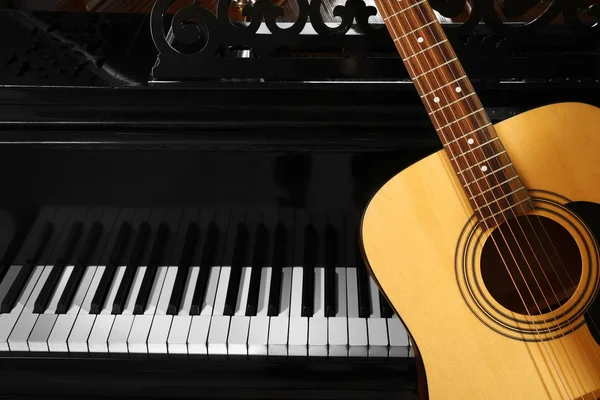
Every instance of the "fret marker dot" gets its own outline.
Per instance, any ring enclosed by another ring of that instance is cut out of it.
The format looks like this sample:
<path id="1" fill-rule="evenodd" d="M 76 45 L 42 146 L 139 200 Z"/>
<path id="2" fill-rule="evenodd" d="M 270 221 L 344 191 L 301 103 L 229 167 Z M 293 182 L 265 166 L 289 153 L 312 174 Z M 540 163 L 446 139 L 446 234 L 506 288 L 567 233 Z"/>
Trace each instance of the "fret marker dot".
<path id="1" fill-rule="evenodd" d="M 460 93 L 462 91 L 461 87 L 458 87 L 455 89 L 457 93 Z"/>
<path id="2" fill-rule="evenodd" d="M 439 103 L 440 102 L 440 98 L 439 97 L 435 97 L 434 100 L 435 103 Z"/>
<path id="3" fill-rule="evenodd" d="M 481 169 L 483 172 L 487 172 L 488 171 L 488 167 L 486 166 L 482 166 Z"/>
<path id="4" fill-rule="evenodd" d="M 467 139 L 469 140 L 467 141 L 469 145 L 475 144 L 473 143 L 475 142 L 474 139 L 470 138 L 471 139 Z"/>
<path id="5" fill-rule="evenodd" d="M 418 43 L 423 43 L 424 42 L 424 38 L 422 37 L 420 37 L 417 39 Z"/>

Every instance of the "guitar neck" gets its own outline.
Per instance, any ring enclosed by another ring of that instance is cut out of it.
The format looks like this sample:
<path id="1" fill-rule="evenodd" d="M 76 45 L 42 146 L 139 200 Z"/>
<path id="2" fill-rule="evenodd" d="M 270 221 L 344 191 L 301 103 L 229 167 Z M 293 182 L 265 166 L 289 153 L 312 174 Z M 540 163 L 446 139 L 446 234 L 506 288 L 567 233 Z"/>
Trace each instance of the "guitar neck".
<path id="1" fill-rule="evenodd" d="M 473 87 L 444 32 L 430 4 L 425 0 L 376 0 L 376 4 L 383 17 L 388 30 L 409 73 L 441 141 L 465 193 L 478 219 L 490 229 L 509 218 L 530 210 L 530 198 L 499 138 Z"/>

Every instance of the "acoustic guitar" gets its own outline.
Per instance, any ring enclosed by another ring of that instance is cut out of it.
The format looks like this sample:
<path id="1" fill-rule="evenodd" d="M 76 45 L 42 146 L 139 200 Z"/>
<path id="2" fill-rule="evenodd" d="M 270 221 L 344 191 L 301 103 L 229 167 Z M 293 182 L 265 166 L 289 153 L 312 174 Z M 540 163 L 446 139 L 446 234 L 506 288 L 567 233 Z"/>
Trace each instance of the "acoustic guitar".
<path id="1" fill-rule="evenodd" d="M 600 278 L 600 249 L 593 228 L 600 201 L 600 108 L 574 103 L 546 105 L 493 126 L 427 0 L 377 0 L 377 5 L 444 148 L 394 176 L 373 197 L 364 211 L 360 230 L 362 253 L 373 277 L 406 326 L 419 351 L 424 367 L 430 399 L 529 399 L 600 399 L 600 318 L 595 314 Z"/>

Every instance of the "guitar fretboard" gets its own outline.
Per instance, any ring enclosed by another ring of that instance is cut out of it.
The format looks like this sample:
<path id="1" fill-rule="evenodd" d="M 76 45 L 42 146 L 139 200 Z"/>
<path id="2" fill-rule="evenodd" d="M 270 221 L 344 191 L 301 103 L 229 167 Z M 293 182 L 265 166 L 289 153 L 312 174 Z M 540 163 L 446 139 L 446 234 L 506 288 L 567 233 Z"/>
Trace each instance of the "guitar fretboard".
<path id="1" fill-rule="evenodd" d="M 462 187 L 480 221 L 490 229 L 509 218 L 531 209 L 530 198 L 479 99 L 432 9 L 426 0 L 376 0 L 377 6 L 392 37 L 444 147 Z"/>

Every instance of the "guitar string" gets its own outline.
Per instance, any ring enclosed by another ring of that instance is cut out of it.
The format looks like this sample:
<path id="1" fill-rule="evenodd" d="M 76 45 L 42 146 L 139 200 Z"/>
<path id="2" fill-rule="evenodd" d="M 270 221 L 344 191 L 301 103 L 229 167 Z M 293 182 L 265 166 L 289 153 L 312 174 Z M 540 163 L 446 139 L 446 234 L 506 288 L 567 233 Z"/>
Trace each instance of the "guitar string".
<path id="1" fill-rule="evenodd" d="M 558 303 L 559 302 L 560 302 L 556 293 L 555 292 L 553 287 L 544 271 L 540 262 L 532 246 L 524 232 L 523 228 L 518 220 L 519 219 L 516 219 L 517 223 L 523 234 L 523 236 L 526 240 L 536 260 L 539 265 L 540 269 L 544 275 L 549 286 L 551 288 L 554 295 Z M 565 289 L 566 292 L 566 288 L 565 288 L 563 283 L 555 269 L 553 264 L 548 254 L 539 237 L 529 218 L 526 219 L 529 223 L 529 224 L 537 238 L 541 248 L 542 248 L 547 257 L 549 262 L 559 281 L 564 291 Z M 509 228 L 514 239 L 518 246 L 521 253 L 526 261 L 531 272 L 535 279 L 539 289 L 546 302 L 548 307 L 550 308 L 550 306 L 537 280 L 534 275 L 530 265 L 521 248 L 517 241 L 513 231 L 512 230 L 509 225 Z M 540 224 L 557 255 L 559 260 L 563 266 L 563 270 L 567 271 L 567 276 L 571 279 L 569 275 L 565 265 L 557 251 L 556 248 L 544 226 L 541 223 L 539 216 L 535 216 L 535 217 L 538 221 Z M 579 337 L 577 335 L 576 337 L 576 341 L 577 339 L 578 344 L 582 351 L 582 354 L 586 354 L 586 353 Z M 568 352 L 566 351 L 564 343 L 560 342 L 567 355 L 567 358 L 573 367 L 573 363 L 569 356 L 568 357 Z M 415 8 L 419 8 L 419 10 L 425 22 L 427 22 L 427 17 L 423 14 L 423 10 L 419 7 L 413 7 Z M 426 26 L 430 31 L 434 40 L 435 40 L 435 36 L 430 25 Z M 593 376 L 587 364 L 585 364 L 586 369 L 587 369 L 590 376 Z M 454 110 L 453 112 L 452 107 L 449 107 L 455 119 L 456 121 L 456 117 L 454 114 Z M 469 103 L 467 101 L 467 105 L 471 112 L 472 111 L 473 111 Z M 518 175 L 514 167 L 515 166 L 511 164 L 513 170 L 518 177 Z M 588 335 L 586 335 L 588 341 L 592 341 L 592 338 Z M 444 61 L 447 61 L 443 52 L 441 52 L 441 54 L 444 59 Z M 454 76 L 454 72 L 451 68 L 450 71 L 453 76 L 453 78 L 457 78 Z M 503 189 L 501 187 L 502 184 L 500 184 L 500 190 L 501 190 L 503 194 L 505 194 Z M 520 204 L 521 208 L 525 211 L 526 211 L 523 205 L 524 204 Z M 485 157 L 485 154 L 482 148 L 478 150 L 481 151 Z M 587 380 L 587 376 L 585 376 L 586 383 L 589 385 L 589 381 Z M 493 173 L 496 183 L 499 183 L 497 179 Z M 591 342 L 593 348 L 594 347 L 597 353 L 598 353 L 598 349 L 596 349 L 593 345 L 593 341 L 592 344 Z M 442 89 L 443 96 L 446 97 L 445 91 L 444 93 Z M 434 73 L 434 76 L 437 82 L 437 77 Z M 555 316 L 554 321 L 557 322 L 557 318 Z M 597 399 L 593 393 L 591 394 L 593 395 L 595 400 Z M 424 58 L 426 59 L 428 64 L 429 64 L 428 58 Z M 459 147 L 462 151 L 462 149 L 459 143 Z M 580 378 L 580 376 L 576 374 L 577 377 Z M 463 154 L 463 158 L 465 156 L 464 152 Z M 442 27 L 438 27 L 439 30 Z M 472 93 L 475 93 L 474 89 Z M 502 198 L 506 197 L 505 195 L 504 197 L 500 197 Z M 494 200 L 497 202 L 496 198 Z M 438 83 L 439 86 L 439 80 L 437 83 Z M 451 152 L 453 151 L 450 148 Z M 575 382 L 575 379 L 572 380 Z M 413 12 L 411 9 L 411 13 Z M 572 279 L 571 282 L 573 284 Z M 525 308 L 527 308 L 526 305 Z M 569 372 L 571 372 L 570 369 Z M 418 18 L 417 21 L 418 23 Z M 442 33 L 443 35 L 443 30 Z M 412 50 L 412 45 L 411 48 Z M 457 99 L 460 100 L 462 99 Z M 493 196 L 493 191 L 492 194 Z M 507 246 L 508 248 L 508 243 Z M 540 313 L 541 315 L 541 310 Z M 591 384 L 590 387 L 592 386 Z"/>
<path id="2" fill-rule="evenodd" d="M 511 273 L 507 266 L 506 261 L 504 257 L 500 251 L 495 239 L 492 236 L 492 240 L 499 254 L 502 261 L 506 268 L 510 278 L 514 285 L 520 298 L 523 303 L 525 308 L 527 308 L 526 304 L 517 286 Z M 560 378 L 558 371 L 554 362 L 550 356 L 547 348 L 544 342 L 542 342 L 544 348 L 549 357 L 556 372 L 559 377 Z M 566 387 L 563 380 L 560 379 L 561 383 L 564 389 L 569 397 L 569 392 Z M 423 71 L 426 71 L 422 67 L 419 59 L 417 56 L 417 62 Z M 409 67 L 412 71 L 415 76 L 414 69 L 411 65 L 407 63 L 407 67 Z M 433 86 L 429 81 L 426 73 L 425 75 L 425 79 L 429 83 L 432 88 Z M 409 41 L 409 45 L 414 55 L 414 50 L 412 46 Z M 427 59 L 427 63 L 429 66 L 430 71 L 432 67 Z M 526 280 L 524 280 L 527 287 L 531 294 L 531 292 L 526 281 Z M 447 141 L 446 136 L 442 131 L 441 133 Z M 445 93 L 442 92 L 442 96 L 446 97 Z M 471 189 L 469 187 L 468 191 L 472 193 Z M 408 23 L 409 22 L 406 16 L 404 16 Z M 492 216 L 495 220 L 496 220 L 496 216 Z M 393 31 L 393 24 L 389 24 L 391 25 Z M 536 330 L 539 337 L 539 331 Z M 405 34 L 406 30 L 402 29 Z M 450 149 L 450 152 L 453 153 L 452 149 Z M 438 119 L 434 114 L 434 118 Z M 395 36 L 400 37 L 400 34 Z M 403 14 L 406 12 L 404 11 L 401 13 Z M 410 22 L 408 26 L 410 29 Z M 412 29 L 407 30 L 411 32 Z M 398 19 L 400 26 L 400 20 Z M 398 46 L 401 46 L 400 42 Z M 476 185 L 480 186 L 479 183 Z M 557 391 L 561 392 L 560 389 Z M 399 27 L 403 28 L 402 26 Z M 511 254 L 512 256 L 512 251 Z M 513 257 L 514 259 L 514 254 Z M 543 378 L 542 381 L 543 383 Z"/>
<path id="3" fill-rule="evenodd" d="M 532 252 L 543 274 L 557 301 L 560 302 L 557 295 L 554 290 L 554 288 L 548 279 L 548 278 L 529 240 L 525 234 L 522 226 L 517 218 L 515 218 L 518 225 Z M 546 251 L 546 249 L 539 238 L 535 229 L 532 224 L 531 220 L 528 217 L 527 220 L 535 235 L 548 260 L 560 283 L 564 291 L 567 291 L 551 260 Z M 564 269 L 567 273 L 567 275 L 571 280 L 570 276 L 562 259 L 558 253 L 555 246 L 543 224 L 541 222 L 540 217 L 536 215 L 534 217 L 540 224 L 550 243 L 555 251 L 558 258 Z M 530 265 L 521 248 L 517 241 L 513 231 L 509 226 L 510 231 L 518 246 L 521 253 L 526 261 L 529 268 L 543 297 L 547 305 L 550 309 L 550 307 L 546 298 L 537 280 L 534 275 Z M 568 352 L 566 351 L 565 344 L 561 342 L 561 344 L 567 355 L 567 359 L 575 371 L 575 376 L 581 380 L 580 374 L 577 374 L 577 370 L 573 367 L 573 363 L 570 357 Z M 579 347 L 582 351 L 582 355 L 587 355 L 579 337 L 580 336 L 574 335 Z M 593 338 L 589 335 L 585 335 L 589 344 L 591 344 L 597 354 L 600 356 L 600 354 L 598 354 L 598 350 L 594 344 Z M 590 377 L 593 376 L 587 363 L 584 363 L 586 369 Z M 423 10 L 419 7 L 414 8 L 418 8 L 425 22 L 427 21 L 427 17 L 423 14 Z M 435 36 L 430 25 L 426 25 L 427 29 L 429 29 L 432 35 L 433 39 L 435 39 Z M 589 384 L 588 376 L 584 375 L 584 379 L 589 387 L 594 386 Z M 515 173 L 516 177 L 517 175 L 514 165 L 511 164 L 511 167 Z M 468 102 L 466 103 L 470 111 L 474 111 L 473 110 Z M 456 77 L 452 69 L 449 70 L 455 79 Z M 570 370 L 569 369 L 569 373 L 574 382 L 576 383 Z M 445 54 L 442 52 L 441 54 L 445 61 L 448 61 L 445 58 Z M 520 204 L 520 207 L 525 211 L 526 211 L 523 204 Z M 497 183 L 499 183 L 495 175 L 496 174 L 492 174 Z M 502 184 L 500 184 L 500 189 L 502 192 L 502 194 L 505 194 L 503 189 L 501 188 Z M 479 149 L 485 157 L 485 154 L 482 148 Z M 591 393 L 595 400 L 597 400 L 595 394 Z M 449 107 L 453 115 L 454 113 L 451 106 Z M 553 321 L 557 322 L 557 317 L 555 317 Z M 437 82 L 437 76 L 434 74 L 435 78 Z M 441 29 L 441 26 L 438 26 L 438 29 Z M 446 93 L 442 91 L 445 97 Z M 459 143 L 459 148 L 462 150 Z M 475 93 L 474 89 L 472 93 Z M 463 158 L 465 155 L 463 152 Z M 580 391 L 584 393 L 584 390 Z M 586 357 L 588 360 L 590 358 Z M 429 63 L 426 57 L 427 62 Z M 505 196 L 500 198 L 507 197 Z M 441 33 L 443 34 L 443 30 Z M 439 84 L 439 80 L 437 83 Z M 571 282 L 573 284 L 572 279 Z M 456 117 L 455 115 L 452 116 Z M 496 199 L 493 200 L 497 201 Z M 532 206 L 533 209 L 533 203 Z"/>
<path id="4" fill-rule="evenodd" d="M 506 265 L 506 261 L 503 259 L 503 261 L 505 265 L 507 269 L 507 271 L 511 276 L 511 280 L 513 280 L 513 284 L 514 284 L 521 298 L 522 301 L 525 302 L 524 301 L 520 293 L 519 292 L 519 290 L 514 281 L 514 279 L 512 279 L 512 275 L 508 269 L 508 267 Z M 523 276 L 522 277 L 523 279 L 533 299 L 534 299 L 534 297 L 526 281 Z M 492 236 L 492 238 L 501 257 L 502 259 L 502 254 L 498 248 L 497 244 L 493 238 Z M 510 249 L 509 247 L 509 250 L 513 259 L 514 261 L 515 259 L 515 264 L 517 264 L 514 255 Z M 543 291 L 541 291 L 544 298 L 544 299 L 548 305 L 549 308 L 549 306 L 548 302 L 543 293 Z M 442 91 L 443 98 L 444 97 L 446 97 L 446 93 Z M 506 239 L 502 233 L 502 231 L 500 231 L 502 235 L 505 242 L 506 242 Z M 421 66 L 421 64 L 418 58 L 417 59 L 418 64 L 419 62 L 419 66 Z M 454 115 L 454 112 L 450 106 L 451 113 L 452 112 Z M 496 217 L 492 215 L 495 221 L 497 219 Z M 538 333 L 540 332 L 536 330 L 538 334 L 538 336 L 542 336 Z M 419 8 L 419 10 L 422 14 L 422 9 Z M 437 76 L 434 74 L 435 79 L 437 80 Z M 539 306 L 538 305 L 538 309 L 541 315 L 541 310 L 539 310 Z M 409 22 L 408 19 L 407 21 L 409 24 L 408 26 L 410 27 L 410 23 Z M 568 394 L 568 389 L 567 391 L 565 386 L 565 390 Z M 450 152 L 453 153 L 452 149 L 450 149 Z M 539 286 L 539 282 L 537 282 L 537 278 L 536 281 L 538 284 L 538 288 Z M 527 308 L 526 304 L 524 304 L 525 308 Z M 513 234 L 511 229 L 511 232 L 513 235 L 514 238 L 514 232 Z M 520 249 L 522 254 L 523 254 L 522 249 Z M 404 16 L 405 19 L 407 19 L 407 18 L 408 17 Z M 429 63 L 429 62 L 426 58 L 428 65 Z M 431 65 L 429 65 L 430 69 L 431 71 Z M 445 135 L 442 131 L 441 133 L 445 136 Z M 519 271 L 521 274 L 522 275 L 522 271 Z M 412 51 L 412 45 L 410 45 Z M 557 373 L 560 377 L 560 373 L 559 375 L 557 370 Z M 436 119 L 437 121 L 437 117 L 434 116 Z M 423 14 L 423 17 L 427 20 L 424 16 Z M 563 384 L 564 387 L 564 382 L 562 382 Z M 405 13 L 406 9 L 405 11 L 402 13 Z M 446 116 L 444 113 L 444 117 Z M 478 186 L 480 186 L 479 184 L 478 182 Z M 525 256 L 525 260 L 527 260 Z M 535 276 L 534 274 L 534 278 L 535 280 Z M 431 28 L 429 28 L 430 30 L 431 31 Z M 428 80 L 427 76 L 426 79 Z M 469 191 L 471 192 L 470 188 Z M 400 22 L 399 19 L 398 22 Z M 433 33 L 433 32 L 430 33 L 434 34 Z M 434 36 L 433 36 L 434 38 L 436 37 Z M 454 118 L 455 120 L 457 119 L 455 118 Z M 413 7 L 416 8 L 418 7 Z M 438 84 L 439 86 L 439 81 Z M 489 204 L 488 207 L 489 209 Z"/>

